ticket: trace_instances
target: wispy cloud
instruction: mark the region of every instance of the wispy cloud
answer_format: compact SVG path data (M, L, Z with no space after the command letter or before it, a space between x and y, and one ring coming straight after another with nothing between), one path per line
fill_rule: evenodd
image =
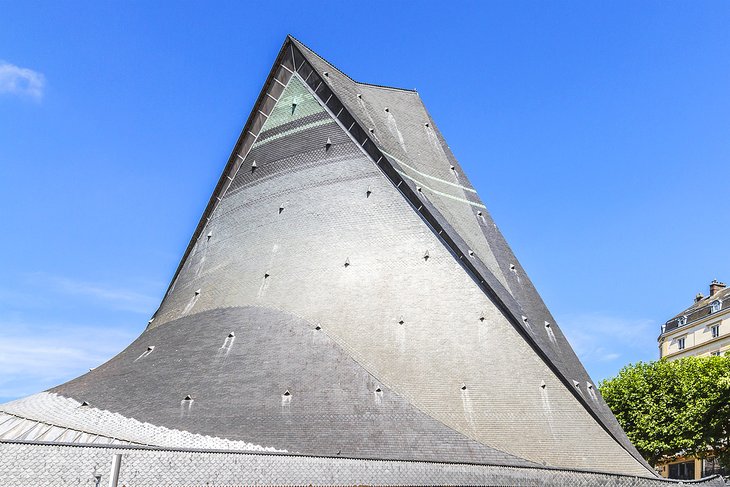
M15 287L0 295L0 403L47 389L72 379L101 364L123 349L145 327L147 315L153 312L158 301L155 295L159 290L159 284L144 282L136 286L101 283L37 272L23 275Z
M123 349L135 336L134 330L104 327L81 327L62 323L37 325L4 319L0 319L0 401L25 396L62 383L99 365Z
M0 94L6 94L24 96L39 100L43 97L45 85L45 77L40 73L27 68L23 68L0 60Z
M657 325L653 320L637 318L626 318L600 313L586 313L563 316L558 322L575 351L594 379L599 380L613 376L625 365L632 362L656 359L657 351L656 337L658 333Z
M149 294L130 289L126 287L122 287L51 275L43 273L35 273L28 276L34 285L43 287L60 294L84 297L103 302L113 309L142 313L150 313L154 310L157 303L157 298Z

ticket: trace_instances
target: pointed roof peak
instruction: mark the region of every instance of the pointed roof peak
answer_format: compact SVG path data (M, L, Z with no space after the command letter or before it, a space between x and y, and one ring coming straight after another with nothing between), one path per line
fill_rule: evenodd
M556 324L549 337L543 328L532 330L524 316L530 316L533 322L554 320L525 276L516 284L501 275L507 263L517 262L502 236L488 236L480 225L493 224L484 206L465 176L455 181L449 169L457 166L456 160L428 114L420 98L409 96L414 91L358 83L289 34L284 44L241 136L243 141L238 143L219 184L223 188L228 174L235 175L240 167L256 157L260 157L261 167L267 170L266 145L258 145L250 155L239 147L251 148L288 86L297 85L324 105L330 100L340 110L327 116L347 121L342 128L368 155L411 206L429 226L449 251L463 261L462 265L471 278L477 281L496 309L539 356L547 367L593 418L631 454L641 461L605 404L598 401L588 402L571 380L579 379L583 382L590 379ZM429 184L438 184L444 199L425 200L415 188L431 189L422 183L424 177ZM418 332L418 319L411 316L408 327L396 327L400 334ZM226 190L217 188L201 221L209 220L217 200L217 194ZM494 240L506 254L493 254L489 243L480 246L481 238ZM406 151L406 146L428 149L426 156L417 158ZM193 238L171 282L172 287L189 255ZM373 139L366 129L374 125L385 137ZM291 98L284 97L281 102L282 114L291 110ZM321 141L331 132L317 132L312 141ZM423 130L424 121L433 126L433 130ZM358 102L358 92L368 104ZM244 170L241 177L251 177ZM399 128L391 125L398 119ZM402 317L397 323L405 325ZM463 218L449 217L463 214ZM267 271L263 279L270 278Z
M326 59L320 55L301 41L290 34L288 34L285 42L291 42L299 48L303 55L311 54L317 59L325 64L334 71L343 76L353 83L363 86L393 90L410 93L418 95L418 90L391 86L369 83L357 81Z

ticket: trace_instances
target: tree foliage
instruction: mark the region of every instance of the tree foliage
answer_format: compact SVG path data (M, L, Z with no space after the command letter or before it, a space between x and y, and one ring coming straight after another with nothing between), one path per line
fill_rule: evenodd
M690 357L674 361L641 362L624 367L616 377L602 382L598 388L632 442L643 456L652 464L664 456L672 456L682 453L703 457L709 454L716 456L722 465L730 468L730 355L716 357Z

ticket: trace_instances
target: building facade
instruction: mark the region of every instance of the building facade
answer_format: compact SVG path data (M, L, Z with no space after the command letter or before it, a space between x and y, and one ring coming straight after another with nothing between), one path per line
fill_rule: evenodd
M674 360L689 356L707 356L723 354L730 349L730 289L723 283L714 280L709 286L709 296L697 295L694 304L673 317L663 325L658 341L660 359Z
M679 313L662 325L661 333L658 338L659 353L660 359L675 360L692 356L710 356L723 354L730 350L730 290L724 283L714 280L710 283L708 296L697 294L692 305ZM677 479L698 479L704 476L724 473L713 457L701 458L680 455L658 463L657 468L662 477Z
M728 475L725 471L714 457L698 458L691 456L678 455L670 460L665 460L658 463L656 467L660 475L665 478L680 480L695 480L714 475Z

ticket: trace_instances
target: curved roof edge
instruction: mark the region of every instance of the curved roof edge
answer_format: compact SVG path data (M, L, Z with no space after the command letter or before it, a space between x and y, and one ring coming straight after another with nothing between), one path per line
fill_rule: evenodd
M463 239L453 228L448 221L431 203L428 199L420 197L415 184L401 177L388 157L382 154L380 146L368 136L360 119L349 108L345 110L355 122L352 129L365 136L364 141L360 144L363 150L371 156L376 164L399 190L414 209L432 229L452 252L467 272L500 309L517 330L580 403L604 430L612 437L650 473L657 475L629 441L621 438L571 385L570 381L552 361L524 328L519 317L514 314L507 303L511 301L509 293L499 293L500 286L497 280L477 258L473 264L467 256L466 247ZM289 34L281 48L243 129L200 220L171 281L166 292L165 297L169 294L184 264L204 229L223 192L226 190L231 174L236 172L252 143L251 136L255 139L256 135L251 131L258 117L257 108L267 96L267 89L273 81L289 46L294 46L309 64L302 50L334 69L351 82L361 84L354 80ZM408 93L417 94L416 90L382 87ZM339 102L345 108L345 102Z
M523 338L535 351L583 407L612 438L651 474L656 475L656 473L631 443L615 419L619 431L607 423L608 419L602 417L572 385L570 378L565 375L559 366L555 364L530 333L528 328L514 310L520 308L519 304L494 276L480 259L469 256L468 247L464 240L451 224L431 201L421 196L415 183L400 176L395 164L387 154L383 154L381 144L368 135L362 127L366 126L360 118L336 92L335 88L329 86L330 90L355 122L355 130L364 135L365 139L360 145L404 197L450 251L467 273L498 308ZM305 56L309 53L329 66L333 65L305 46L307 53L301 52L301 43L289 35L286 40L291 40L306 60L312 62ZM354 80L338 69L337 71L354 83ZM426 108L419 96L419 103Z

